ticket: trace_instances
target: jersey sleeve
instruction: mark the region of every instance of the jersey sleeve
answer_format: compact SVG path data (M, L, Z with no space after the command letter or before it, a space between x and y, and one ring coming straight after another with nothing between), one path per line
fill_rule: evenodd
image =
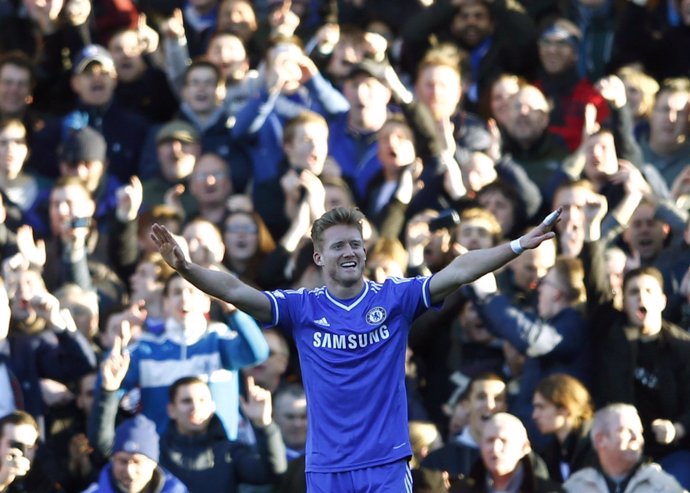
M263 324L264 328L275 327L291 334L294 325L294 321L298 319L295 315L295 310L299 310L305 290L303 288L298 290L283 290L265 291L263 292L268 298L271 304L272 317L271 322Z
M418 276L411 278L389 278L388 280L391 284L393 299L398 300L404 308L409 320L412 320L423 312L430 308L436 307L437 305L432 304L429 286L431 277L429 276Z

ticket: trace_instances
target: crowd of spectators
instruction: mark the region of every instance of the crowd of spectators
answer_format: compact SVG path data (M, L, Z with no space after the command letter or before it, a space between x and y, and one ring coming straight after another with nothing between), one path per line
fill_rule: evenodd
M0 0L0 492L304 492L304 452L308 423L298 358L290 338L194 288L165 263L149 236L151 224L161 223L177 235L194 263L229 272L260 290L322 286L309 235L311 222L333 207L359 207L366 215L367 277L373 280L434 274L464 252L515 239L552 209L563 208L555 239L522 254L501 270L464 287L415 321L410 335L406 368L415 491L682 492L690 483L690 0Z

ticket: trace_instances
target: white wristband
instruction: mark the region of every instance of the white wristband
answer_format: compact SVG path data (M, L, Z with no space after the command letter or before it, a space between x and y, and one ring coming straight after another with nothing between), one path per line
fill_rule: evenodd
M520 242L520 238L513 240L510 243L510 247L513 252L517 255L519 255L524 252L525 249L521 246Z

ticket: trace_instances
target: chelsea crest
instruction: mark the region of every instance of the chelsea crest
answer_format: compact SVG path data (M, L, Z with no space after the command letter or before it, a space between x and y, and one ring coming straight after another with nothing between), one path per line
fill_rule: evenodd
M368 311L365 317L366 322L370 325L378 325L382 323L386 318L387 314L386 310L382 307L374 307Z

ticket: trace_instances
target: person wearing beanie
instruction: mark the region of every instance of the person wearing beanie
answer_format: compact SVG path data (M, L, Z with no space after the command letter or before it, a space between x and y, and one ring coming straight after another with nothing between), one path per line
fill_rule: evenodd
M62 141L58 150L58 164L60 176L75 176L81 179L90 193L96 205L94 217L101 231L106 231L110 226L109 222L115 213L118 204L117 190L125 184L108 173L107 144L102 134L94 128L88 126L81 129L70 131Z
M563 138L571 152L580 145L584 120L584 108L586 104L593 104L597 110L597 121L601 123L609 114L609 108L605 99L595 88L592 83L578 72L579 47L582 35L578 27L566 19L557 19L543 30L539 39L540 76L536 85L553 104L551 110L548 131Z
M159 437L154 423L144 416L140 414L121 423L116 429L109 463L104 467L99 475L98 481L85 490L84 493L188 493L187 489L182 482L170 473L158 465L160 452L159 443Z

